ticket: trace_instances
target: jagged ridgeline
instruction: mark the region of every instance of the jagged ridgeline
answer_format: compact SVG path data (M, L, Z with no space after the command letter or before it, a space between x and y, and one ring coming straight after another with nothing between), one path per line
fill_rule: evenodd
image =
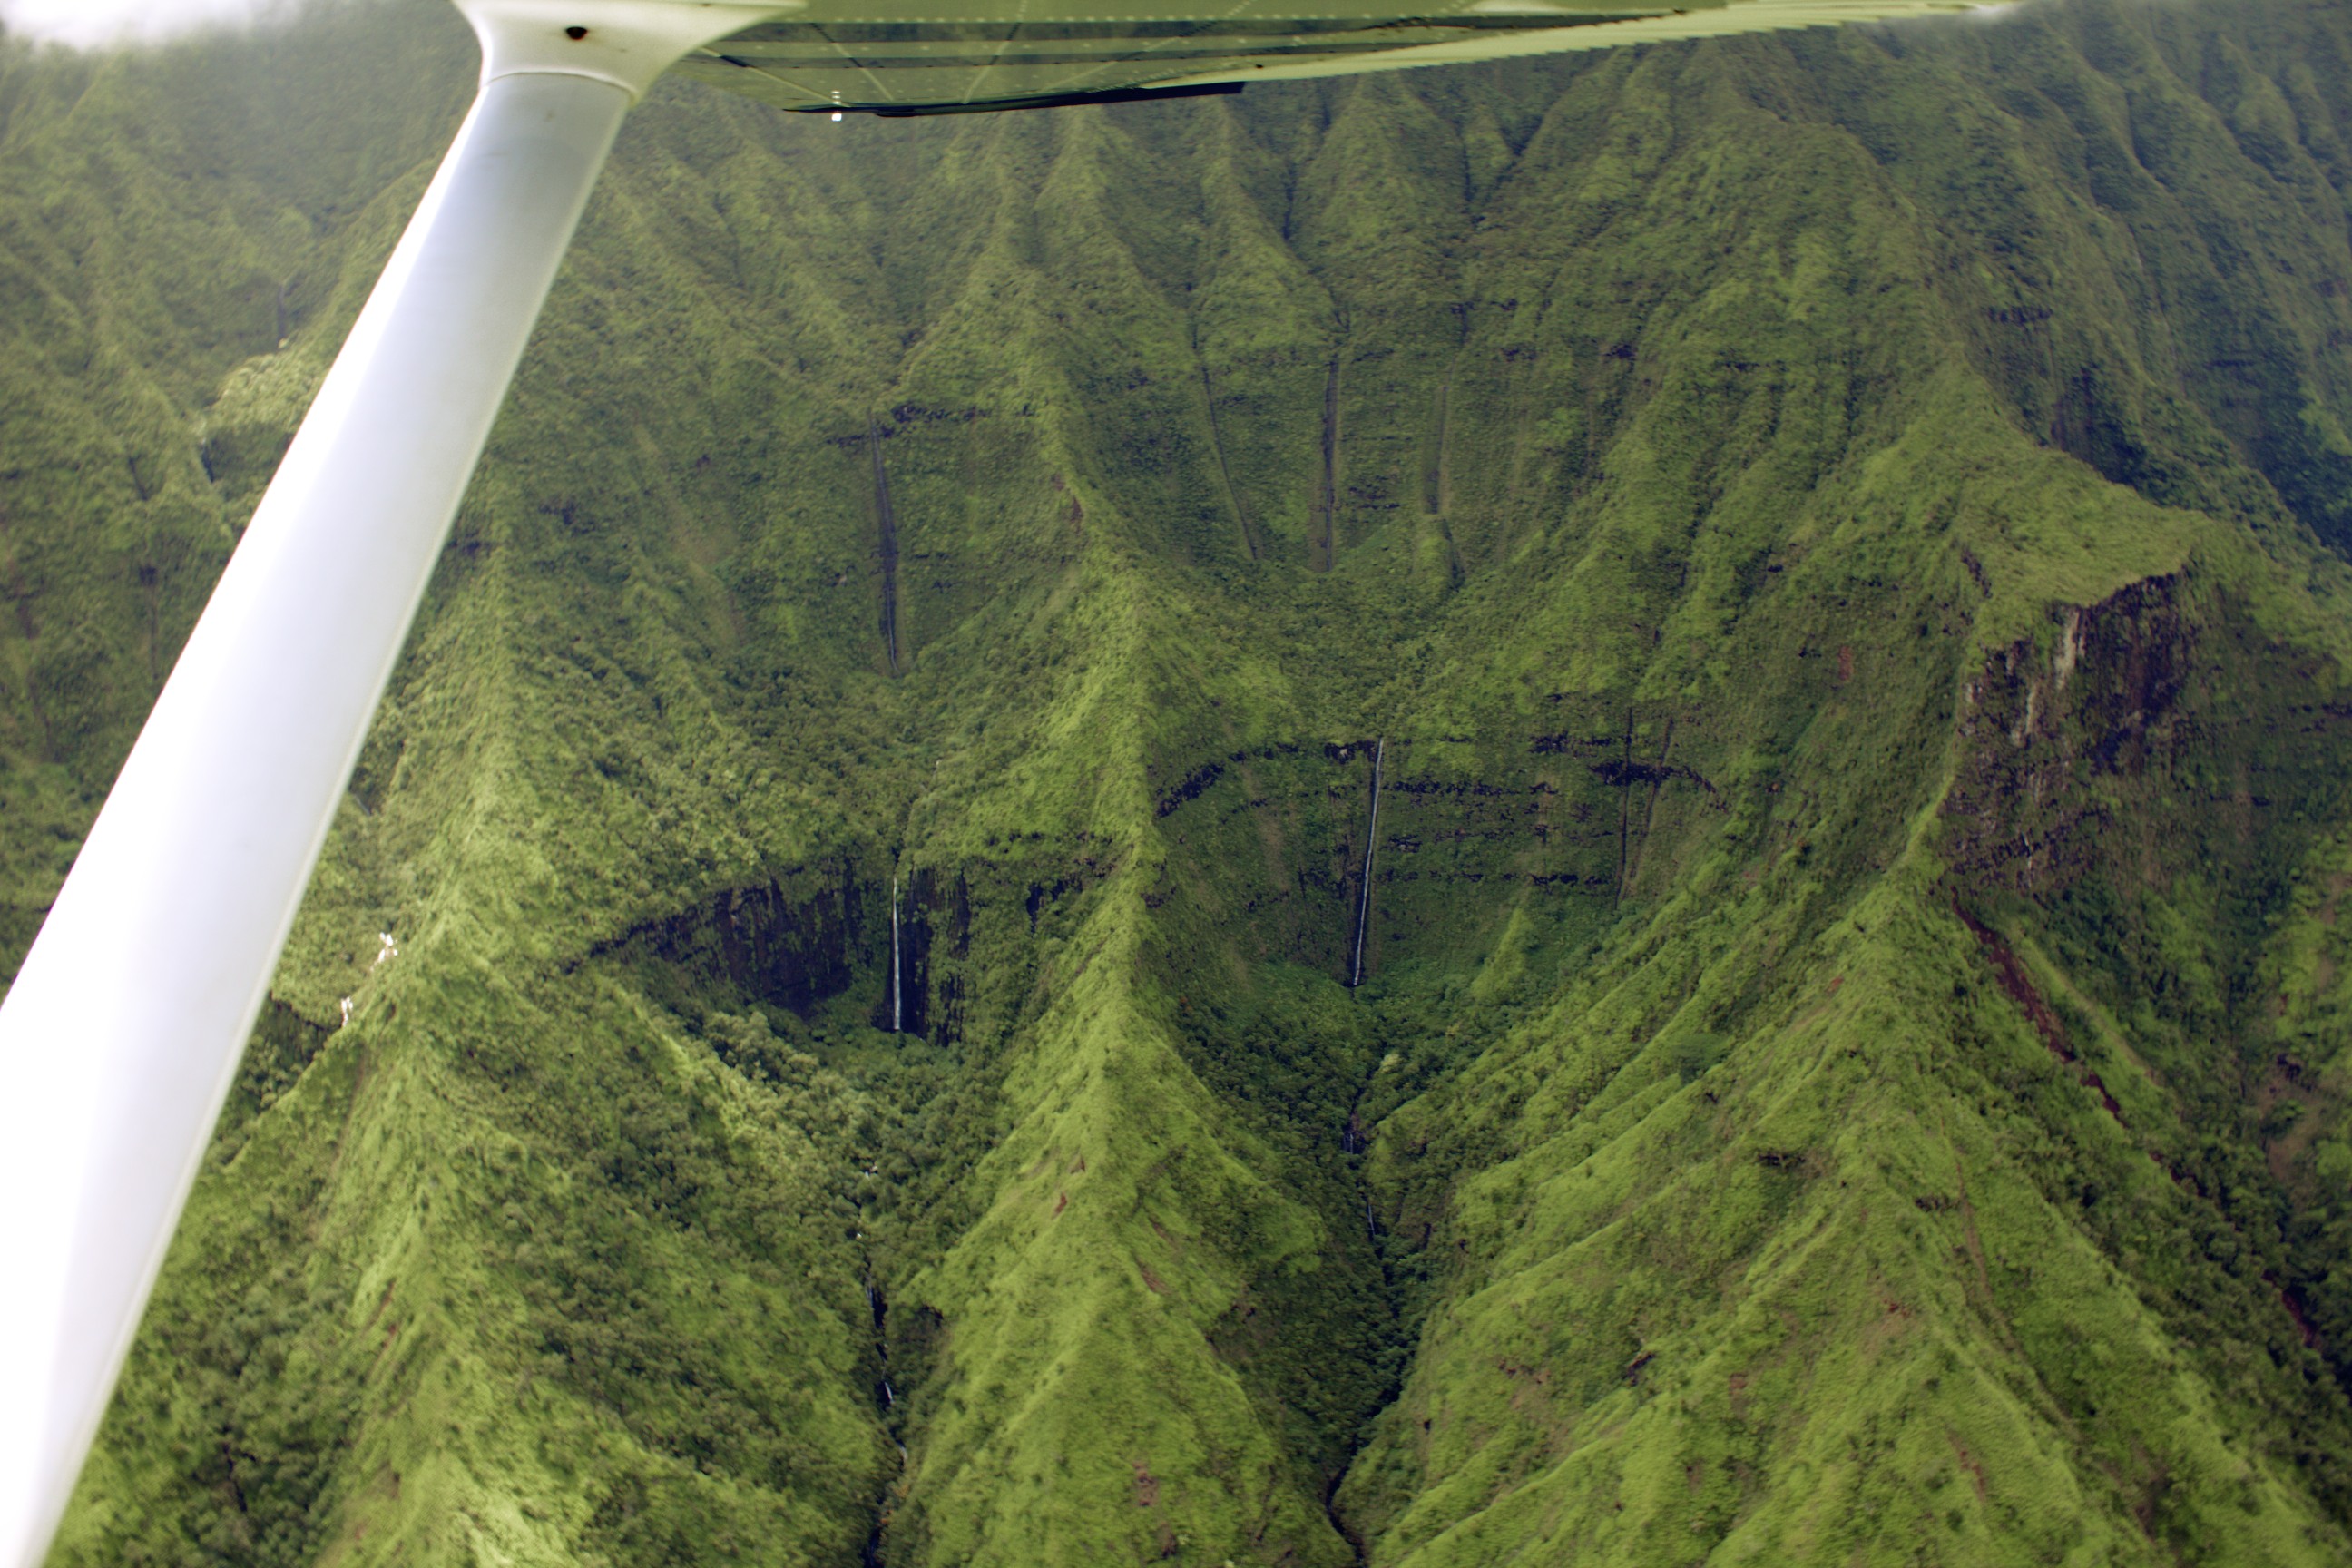
M2339 0L2046 0L2003 19L1777 37L1251 92L1238 99L899 124L811 122L672 83L628 121L401 664L53 1562L58 1564L886 1564L2342 1563L2352 1549L2352 9ZM381 0L136 58L0 52L0 933L14 962L471 89L472 46L443 6Z

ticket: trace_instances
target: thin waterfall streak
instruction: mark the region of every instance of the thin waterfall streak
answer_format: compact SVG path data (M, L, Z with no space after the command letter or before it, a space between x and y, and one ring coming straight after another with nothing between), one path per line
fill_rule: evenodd
M1365 934L1369 921L1369 909L1377 834L1377 822L1384 752L1384 738L1377 739L1366 851L1362 864L1358 929L1355 941L1350 986L1360 986Z
M892 915L892 1033L903 1032L903 991L901 962L899 889L898 881L894 877Z

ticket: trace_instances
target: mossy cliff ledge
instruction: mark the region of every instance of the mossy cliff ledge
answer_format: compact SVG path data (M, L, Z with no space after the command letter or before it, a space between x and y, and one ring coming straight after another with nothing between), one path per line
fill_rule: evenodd
M908 124L805 122L672 84L633 115L495 436L363 758L54 1563L877 1564L2342 1563L2352 1547L2352 8L2338 0L2045 0L2000 20L1776 37L1145 105ZM471 45L438 4L373 0L163 52L0 56L0 937L19 956L177 648L466 100Z

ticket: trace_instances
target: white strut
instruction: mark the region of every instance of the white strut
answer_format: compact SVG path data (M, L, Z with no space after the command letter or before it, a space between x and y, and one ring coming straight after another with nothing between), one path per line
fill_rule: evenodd
M627 107L680 54L784 8L671 0L459 0L485 48L481 92L383 274L197 624L0 1011L0 1568L37 1568L54 1533L171 1238L356 755L548 289Z

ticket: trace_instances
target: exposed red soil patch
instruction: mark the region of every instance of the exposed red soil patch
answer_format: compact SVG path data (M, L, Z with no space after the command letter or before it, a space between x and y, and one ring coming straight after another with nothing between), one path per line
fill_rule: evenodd
M2004 988L2034 1026L2053 1055L2064 1064L2082 1067L2062 1024L2032 983L2021 960L1998 934L1974 919L1955 901L1953 910L1978 940L1993 964ZM2320 1349L2323 1341L2292 1289L2266 1273L2263 1279L2275 1292L2307 1348ZM2208 1197L2197 1183L2152 1148L2146 1151L2149 1158L2184 1194L2203 1201ZM2116 1102L2096 1073L2083 1067L2078 1079L2099 1094L2105 1107L2121 1129L2130 1130Z
M2032 983L2021 961L1995 931L1979 922L1955 901L1954 911L1979 942L1993 965L2002 987L2032 1023L2053 1057L2063 1064L2079 1068L2077 1080L2098 1094L2104 1108L2120 1127L2129 1128L2119 1103L2096 1072L2082 1063L2060 1019Z
M1971 1476L1977 1497L1980 1502L1988 1500L1988 1488L1982 1465L1964 1444L1955 1436L1951 1440L1958 1461Z
M2299 1300L2290 1289L2279 1285L2275 1279L2265 1275L2265 1281L2276 1289L2281 1302L2297 1329L2306 1348L2320 1349L2322 1341L2315 1326L2311 1322Z

